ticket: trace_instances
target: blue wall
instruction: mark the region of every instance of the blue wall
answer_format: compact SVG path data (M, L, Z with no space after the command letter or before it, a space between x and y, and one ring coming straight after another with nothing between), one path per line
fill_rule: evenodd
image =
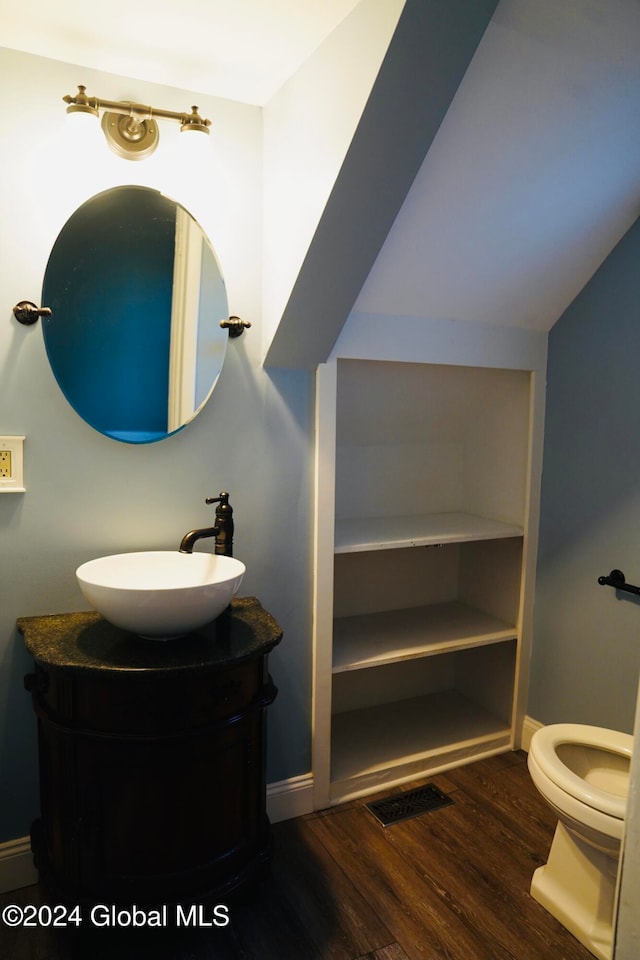
M0 260L0 286L6 304L40 297L44 268L56 237L73 210L100 191L132 180L167 193L196 215L220 255L232 312L253 322L251 331L230 344L216 391L190 426L157 444L118 443L90 428L69 406L53 377L44 347L41 323L25 328L11 316L10 305L0 329L0 433L25 436L25 494L0 496L0 842L25 837L38 810L36 722L22 678L34 668L14 624L19 617L88 609L74 578L77 565L96 556L143 549L176 549L185 531L211 523L212 513L204 498L229 489L235 513L235 554L247 565L242 594L258 596L284 629L284 640L270 657L270 670L279 691L268 720L267 776L270 783L305 774L310 770L311 724L311 570L310 533L313 432L313 377L306 371L266 371L261 365L262 241L261 231L263 122L261 108L203 96L199 102L204 115L215 117L214 151L195 169L166 149L142 164L130 164L104 148L100 127L94 160L85 164L64 127L64 107L55 91L73 90L78 81L76 66L0 48L0 69L12 82L0 86L0 102L10 120L0 132L3 161L0 201L11 229ZM86 69L82 78L90 90L111 90L116 99L134 89L141 103L193 103L188 93ZM14 89L20 89L36 111L44 149L19 151L14 144L29 141L28 120L9 108Z
M548 381L542 485L540 538L536 589L531 681L527 713L540 722L584 722L632 732L640 668L640 601L597 584L597 577L619 567L630 583L640 583L640 221L636 222L552 329L549 339Z

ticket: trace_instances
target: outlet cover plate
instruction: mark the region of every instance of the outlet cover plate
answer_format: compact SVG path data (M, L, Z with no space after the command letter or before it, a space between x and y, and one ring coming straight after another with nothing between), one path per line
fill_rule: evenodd
M23 450L24 436L0 436L0 493L23 493L27 491L24 486L23 457Z

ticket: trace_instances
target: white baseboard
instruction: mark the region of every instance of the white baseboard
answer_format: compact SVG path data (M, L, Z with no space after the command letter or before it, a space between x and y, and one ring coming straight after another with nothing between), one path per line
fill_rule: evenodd
M271 822L275 823L307 814L313 812L313 775L309 773L281 781L268 784L266 794L267 812ZM33 864L29 838L25 837L0 844L0 894L38 883L38 873ZM522 750L528 751L533 733L544 725L527 715L523 721L521 742Z
M38 882L38 872L33 864L29 837L24 837L0 844L0 894L4 893L34 884Z
M268 784L266 793L267 811L270 821L274 823L307 814L313 811L313 775L309 773L285 780Z
M528 752L532 736L538 730L542 728L544 724L528 716L525 716L522 727L521 742L521 748L527 752Z
M313 779L311 774L307 774L267 785L267 812L272 823L293 818L313 811ZM0 894L26 887L38 882L38 872L33 863L29 837L23 837L0 844Z
M309 773L281 781L268 784L266 794L267 812L271 822L275 823L307 814L313 812L313 775ZM0 894L34 884L38 881L38 873L33 864L29 838L25 837L0 844ZM523 722L521 744L523 750L528 751L533 733L545 725L526 715Z

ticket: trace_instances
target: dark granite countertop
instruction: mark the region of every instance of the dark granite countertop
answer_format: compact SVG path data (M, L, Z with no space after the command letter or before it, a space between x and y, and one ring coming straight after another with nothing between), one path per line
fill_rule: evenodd
M184 637L163 641L143 639L110 624L95 612L85 612L20 618L17 622L18 631L23 635L27 649L37 662L48 669L92 673L118 672L122 671L165 674L169 671L192 671L224 668L267 653L281 641L282 630L272 616L264 610L257 598L234 598L230 607L214 621Z

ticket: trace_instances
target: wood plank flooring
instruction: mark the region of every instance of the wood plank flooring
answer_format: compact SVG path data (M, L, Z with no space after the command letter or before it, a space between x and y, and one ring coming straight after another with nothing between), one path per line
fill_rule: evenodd
M248 902L230 905L230 923L226 928L198 930L127 930L83 929L78 937L57 936L49 929L13 929L0 925L0 959L5 960L309 960L592 960L591 954L528 895L532 871L546 859L556 822L530 782L524 752L493 757L428 779L455 800L453 804L383 829L363 805L370 800L356 801L273 826L277 848L269 878ZM10 903L47 903L45 893L37 886L0 897L0 907ZM410 789L426 780L400 788Z

